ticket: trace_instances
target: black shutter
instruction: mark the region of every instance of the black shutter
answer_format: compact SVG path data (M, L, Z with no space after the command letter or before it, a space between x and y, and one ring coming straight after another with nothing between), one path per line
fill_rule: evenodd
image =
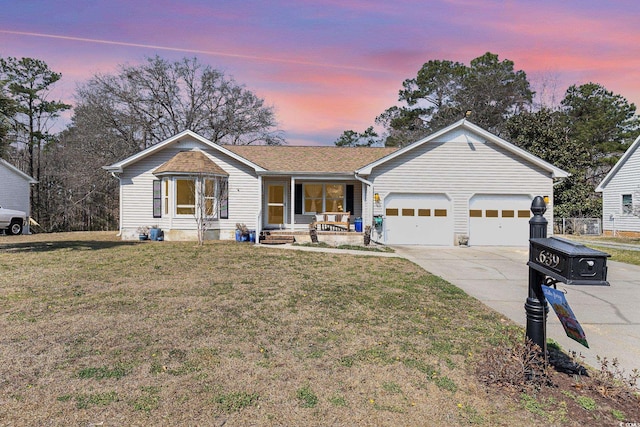
M346 185L346 211L351 213L351 215L354 215L354 185Z
M162 180L153 180L153 218L160 218L162 215L162 197L161 186Z
M218 196L219 200L219 217L222 219L229 219L229 205L228 178L221 178L219 181L219 192Z
M295 214L302 214L303 212L303 188L302 184L295 184Z

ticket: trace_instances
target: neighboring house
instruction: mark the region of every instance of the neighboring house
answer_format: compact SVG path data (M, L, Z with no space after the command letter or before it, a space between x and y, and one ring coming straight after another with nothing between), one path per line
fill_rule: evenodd
M596 192L602 192L603 231L604 235L640 236L640 135L633 143L596 188Z
M552 219L553 181L569 174L467 121L462 120L402 149L358 147L219 146L190 131L183 132L126 159L104 168L120 180L120 230L123 239L136 239L138 226L158 225L164 230L166 239L196 239L195 213L204 202L209 218L208 239L235 239L236 224L241 223L259 233L266 230L286 230L290 232L306 232L318 212L350 212L352 218L361 217L365 225L373 225L372 239L387 244L457 245L460 236L469 236L470 245L527 245L531 202L535 195L547 196L551 202L546 213L548 219Z
M0 206L6 209L18 210L26 213L30 217L30 204L31 185L37 183L37 181L3 159L0 159ZM29 230L28 225L23 229L23 233L28 234Z

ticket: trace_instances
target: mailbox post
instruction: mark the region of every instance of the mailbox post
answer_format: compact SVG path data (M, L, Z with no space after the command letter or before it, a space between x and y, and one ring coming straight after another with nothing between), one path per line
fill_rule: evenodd
M529 259L529 294L525 304L525 309L527 318L526 335L546 353L546 318L549 310L542 289L543 283L554 282L562 282L568 285L593 285L608 286L606 259L611 255L571 241L554 237L547 238L547 221L543 215L546 210L546 205L542 197L536 196L532 202L531 209L533 216L530 220Z
M541 348L546 355L546 320L548 312L548 308L541 287L544 280L544 275L530 266L529 270L528 297L525 303L526 320L526 336ZM532 202L531 209L533 216L529 221L530 229L530 254L532 251L532 246L531 239L542 238L547 238L547 226L548 222L543 215L546 211L546 205L542 196L536 196Z

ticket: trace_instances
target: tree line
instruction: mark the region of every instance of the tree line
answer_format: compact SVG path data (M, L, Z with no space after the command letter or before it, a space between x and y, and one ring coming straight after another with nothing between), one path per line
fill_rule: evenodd
M30 58L0 58L0 156L39 181L32 188L32 217L38 221L42 231L106 230L117 229L119 207L118 182L101 168L164 140L188 128L219 144L265 144L276 145L284 143L283 135L276 127L274 109L250 90L222 72L191 57L172 62L157 56L148 59L141 65L121 65L116 73L95 75L77 87L74 97L75 107L50 97L56 84L63 76L50 69L44 61ZM61 115L71 111L70 124L58 131Z
M346 130L335 142L336 146L380 145L401 147L416 141L465 117L474 123L551 163L571 173L569 178L561 180L554 188L555 199L554 214L561 217L601 217L601 198L594 190L639 133L640 125L635 105L597 83L570 86L559 103L534 101L534 93L524 71L514 69L514 61L502 60L495 54L488 52L466 64L445 60L430 60L421 67L416 76L403 81L398 97L399 105L390 106L375 119L376 124L384 129L383 135L378 135L372 126L361 132Z
M119 209L118 182L101 169L188 128L219 144L282 144L286 142L277 127L274 109L250 90L222 72L194 58L184 58L174 62L155 56L138 65L120 65L114 74L96 74L78 86L74 95L74 106L51 98L55 85L62 77L43 61L31 58L0 58L0 156L39 181L32 189L32 215L40 224L43 231L105 230L116 229ZM338 146L370 145L405 146L466 116L474 123L571 173L571 177L558 183L555 188L555 214L566 217L600 217L601 199L593 190L637 135L640 127L635 105L596 83L569 86L559 104L535 102L535 95L524 71L515 69L513 61L499 59L498 55L488 52L466 64L447 60L430 60L421 67L416 76L402 82L397 104L388 108L377 117L375 123L385 131L379 136L373 125L362 132L347 130L334 142ZM63 114L70 114L70 124L60 131Z

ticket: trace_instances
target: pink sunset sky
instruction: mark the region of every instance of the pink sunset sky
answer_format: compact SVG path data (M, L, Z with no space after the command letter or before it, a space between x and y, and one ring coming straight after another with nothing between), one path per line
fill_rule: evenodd
M193 56L235 78L274 107L279 125L290 145L331 145L346 128L361 131L374 124L375 117L395 103L403 79L415 77L422 64L432 59L446 59L466 63L488 51L515 62L515 68L526 72L532 85L545 101L561 100L569 85L595 82L639 105L640 101L640 33L637 21L640 16L639 1L566 0L517 1L465 0L401 0L391 1L363 0L320 1L300 0L242 1L213 0L91 0L24 0L3 2L0 8L0 57L29 57L44 60L51 69L64 75L52 96L73 104L75 87L97 73L116 73L119 64L138 64L154 54L172 60Z

